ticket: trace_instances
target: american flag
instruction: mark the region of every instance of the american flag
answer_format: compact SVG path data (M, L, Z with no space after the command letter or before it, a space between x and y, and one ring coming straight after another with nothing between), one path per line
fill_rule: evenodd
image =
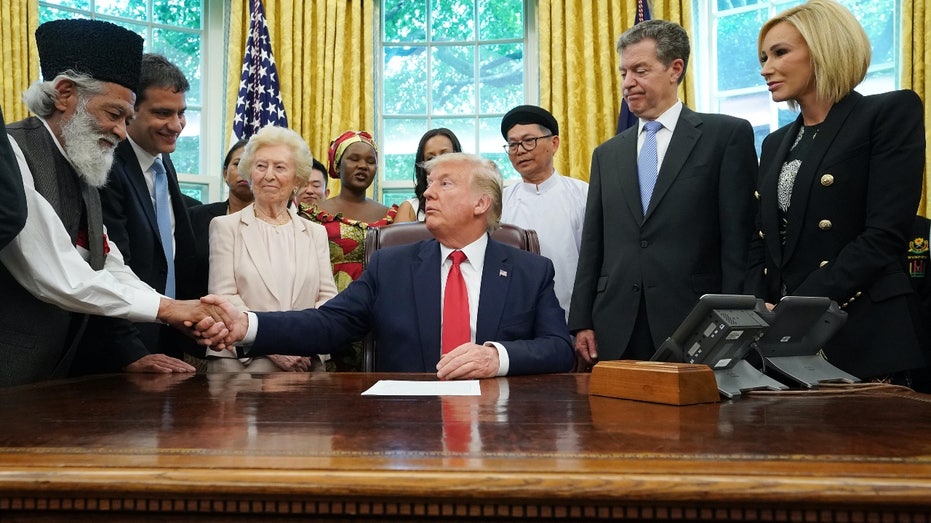
M261 0L250 0L250 17L249 34L245 51L237 101L233 123L233 131L237 139L247 139L263 127L270 124L287 127L287 119L279 88L279 79L273 55L263 7Z
M630 112L626 100L622 100L622 104L618 119L616 133L618 134L627 129L638 124L638 118ZM635 18L635 25L647 20L651 20L651 17L648 0L637 0L637 10Z

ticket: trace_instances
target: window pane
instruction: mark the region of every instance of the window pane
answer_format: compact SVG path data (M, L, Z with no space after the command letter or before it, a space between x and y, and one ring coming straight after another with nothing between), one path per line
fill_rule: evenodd
M526 9L523 0L431 0L427 1L381 0L383 21L381 48L384 57L380 63L381 106L379 110L382 163L379 173L382 199L387 204L413 193L413 161L420 138L426 130L441 127L449 128L456 134L465 152L481 154L499 161L504 177L519 178L501 147L500 116L512 107L524 103L525 60L524 51Z
M199 164L200 154L200 142L202 134L202 129L201 112L193 109L189 107L185 114L186 118L186 124L176 144L176 148L175 152L171 153L171 158L177 172L184 174L200 174Z
M199 184L187 182L179 182L180 189L183 194L203 202L209 201L209 186L206 184Z
M763 85L760 73L760 66L756 51L757 36L760 28L770 16L767 10L755 10L753 11L723 17L718 21L717 40L718 90L738 89Z
M390 206L395 204L399 205L406 200L415 196L413 189L385 189L382 196L382 200L385 205Z
M384 40L388 42L413 42L426 40L426 0L386 0L382 3Z
M445 127L451 130L459 140L464 152L473 153L477 152L476 142L475 117L469 117L467 118L434 118L431 123L431 128Z
M386 137L390 137L391 143L390 154L386 151L382 156L382 176L384 181L414 181L414 162L417 148L420 138L427 130L427 124L426 119L385 119L384 124L384 132Z
M486 158L495 161L505 180L520 180L520 175L514 169L509 159L507 154L502 147L505 144L500 132L501 117L496 117L492 118L481 118L479 121L480 128L479 137L479 153Z
M760 0L717 0L718 11L724 11L729 9L751 5L756 5Z
M49 21L64 19L86 19L90 17L82 13L76 13L52 7L45 7L39 10L39 25ZM86 5L86 2L74 2L77 4ZM58 2L61 3L68 3L66 2Z
M871 41L873 54L871 61L872 67L885 63L893 64L895 60L895 35L897 27L897 8L895 0L846 0L841 2L849 8L864 28Z
M163 55L170 61L179 67L190 84L190 89L186 97L187 103L193 105L201 105L201 44L199 35L195 33L160 29L153 29L153 40L149 45L149 49Z
M431 35L433 41L467 41L475 39L474 15L474 0L433 0L432 4L433 8L432 12Z
M45 4L51 4L85 10L90 10L90 0L46 0ZM84 18L86 17L80 16L73 16L70 18ZM50 20L59 19L57 18L51 18ZM44 9L40 9L40 13L41 11Z
M202 26L202 2L199 0L187 0L183 2L155 2L153 6L153 22L158 23L199 30Z
M523 0L478 0L479 38L483 40L523 39Z
M422 114L426 112L427 89L428 85L427 79L426 48L422 47L384 47L383 87L384 91L384 115L405 114Z
M95 6L96 12L100 14L140 20L146 20L146 2L128 2L124 0L95 0Z
M481 111L487 113L503 113L515 106L521 104L524 98L523 85L523 43L507 44L484 45L479 47L480 59L480 103Z
M475 54L473 46L439 46L433 48L432 103L432 110L438 114L463 114L475 112L475 77L474 72Z

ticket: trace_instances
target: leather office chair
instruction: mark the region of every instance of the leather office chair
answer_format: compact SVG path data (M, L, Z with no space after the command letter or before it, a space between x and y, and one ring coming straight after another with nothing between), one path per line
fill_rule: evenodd
M370 228L366 230L364 263L367 265L372 254L379 248L406 244L432 238L432 235L423 222L405 222L378 228ZM536 231L509 224L501 224L491 235L495 240L519 249L539 254L540 250L539 241ZM374 368L374 357L376 346L374 338L371 333L363 340L363 372L372 372Z

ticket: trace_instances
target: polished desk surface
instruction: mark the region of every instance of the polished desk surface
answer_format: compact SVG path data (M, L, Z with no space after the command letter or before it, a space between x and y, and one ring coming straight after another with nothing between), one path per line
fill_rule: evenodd
M427 375L282 373L246 375L119 375L90 377L0 390L0 520L19 511L70 510L181 511L218 514L229 512L423 517L460 516L674 519L813 519L843 511L847 519L892 511L908 521L931 521L931 397L884 392L832 394L749 396L721 403L678 407L588 395L588 374L545 375L482 380L480 397L376 397L359 395L380 379L436 379Z

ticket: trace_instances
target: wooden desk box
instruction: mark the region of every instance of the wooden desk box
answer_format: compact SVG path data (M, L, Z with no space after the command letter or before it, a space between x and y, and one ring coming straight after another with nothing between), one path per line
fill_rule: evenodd
M662 362L620 360L597 363L592 370L589 394L673 405L685 405L719 402L719 394L713 371L706 365Z

